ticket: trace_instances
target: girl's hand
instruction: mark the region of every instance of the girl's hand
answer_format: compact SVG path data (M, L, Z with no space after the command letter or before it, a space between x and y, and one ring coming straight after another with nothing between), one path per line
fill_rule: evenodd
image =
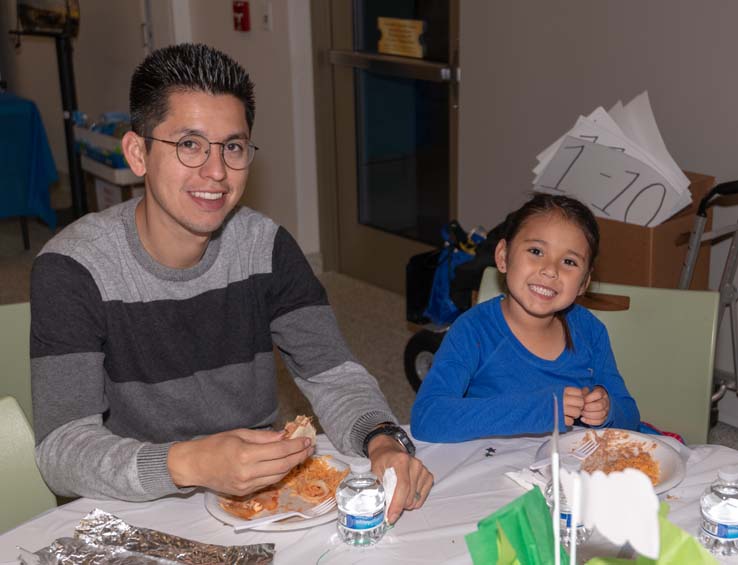
M585 396L590 390L586 388L582 389L575 387L565 387L563 395L563 408L565 419L565 424L568 426L572 426L575 420L581 417L585 406Z
M600 426L605 422L608 416L610 408L610 402L608 393L603 387L597 386L590 393L585 395L584 400L584 406L581 413L581 421L586 424L592 426Z

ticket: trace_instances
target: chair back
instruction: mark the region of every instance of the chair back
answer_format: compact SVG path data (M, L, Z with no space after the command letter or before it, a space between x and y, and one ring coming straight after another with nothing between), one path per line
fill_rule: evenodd
M662 430L679 433L688 443L706 443L709 429L719 298L719 292L653 288L598 282L592 282L587 293L576 301L592 311L607 327L618 368L628 388L638 405L642 419ZM504 284L496 269L488 267L483 274L477 302L487 300L503 292Z
M0 533L7 531L38 514L56 505L56 499L43 480L36 465L34 454L34 439L32 430L19 405L13 397L3 395L0 399L0 471L0 499L3 509L0 513Z
M29 422L33 422L31 394L30 359L30 303L0 305L0 395L12 396L17 400L24 412Z
M618 368L640 409L641 419L663 430L679 433L688 443L706 443L709 430L719 298L719 292L641 287L593 281L585 299L595 294L604 297L604 310L596 304L582 301L607 327ZM606 306L616 300L607 297L627 297L626 303L615 306Z
M504 284L502 275L495 267L486 267L483 273L477 297L477 303L480 303L495 297L504 292Z

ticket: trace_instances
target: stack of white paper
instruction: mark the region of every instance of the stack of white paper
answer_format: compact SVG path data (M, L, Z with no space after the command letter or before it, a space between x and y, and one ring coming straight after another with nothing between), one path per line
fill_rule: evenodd
M619 101L607 112L600 106L587 117L581 116L571 130L537 156L538 164L533 170L536 176L533 182L535 190L555 194L568 194L587 204L597 216L650 227L658 225L692 202L688 180L669 154L659 132L646 91L625 105Z

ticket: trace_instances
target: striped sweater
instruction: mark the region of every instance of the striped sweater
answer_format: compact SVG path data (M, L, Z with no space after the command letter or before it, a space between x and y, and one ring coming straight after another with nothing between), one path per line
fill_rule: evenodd
M342 453L360 453L365 434L379 422L395 420L373 377L353 359L341 336L324 291L292 237L269 219L244 207L234 212L212 238L199 264L189 269L170 269L154 261L143 248L136 229L134 215L137 199L96 214L90 214L66 228L45 246L33 264L31 291L31 364L37 463L48 484L57 494L144 501L183 490L173 485L165 463L171 443L235 428L269 427L275 420L278 408L273 349L276 345L298 386L312 404L328 437Z

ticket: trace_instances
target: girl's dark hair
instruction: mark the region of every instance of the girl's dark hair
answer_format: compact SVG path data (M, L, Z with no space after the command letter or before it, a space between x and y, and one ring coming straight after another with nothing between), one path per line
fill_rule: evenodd
M587 241L589 248L589 260L588 269L591 273L599 248L599 228L594 215L589 208L578 200L564 195L553 195L545 193L536 193L533 197L520 208L508 215L504 223L502 238L509 243L522 228L526 221L534 216L557 213L565 219L577 225L582 231Z
M576 199L562 195L553 195L545 193L537 193L520 208L507 216L502 232L502 238L509 244L530 218L540 215L558 214L563 218L577 225L584 235L589 247L589 253L587 269L591 274L599 249L599 243L600 237L598 225L594 215L588 207ZM564 330L567 349L574 349L572 338L564 312L559 312L555 315L560 319Z
M148 55L132 74L129 97L132 130L140 136L149 136L155 127L167 117L169 95L174 92L198 91L214 95L227 94L233 95L243 103L249 130L253 127L255 115L253 84L243 67L226 54L211 47L201 44L179 44L159 49Z

